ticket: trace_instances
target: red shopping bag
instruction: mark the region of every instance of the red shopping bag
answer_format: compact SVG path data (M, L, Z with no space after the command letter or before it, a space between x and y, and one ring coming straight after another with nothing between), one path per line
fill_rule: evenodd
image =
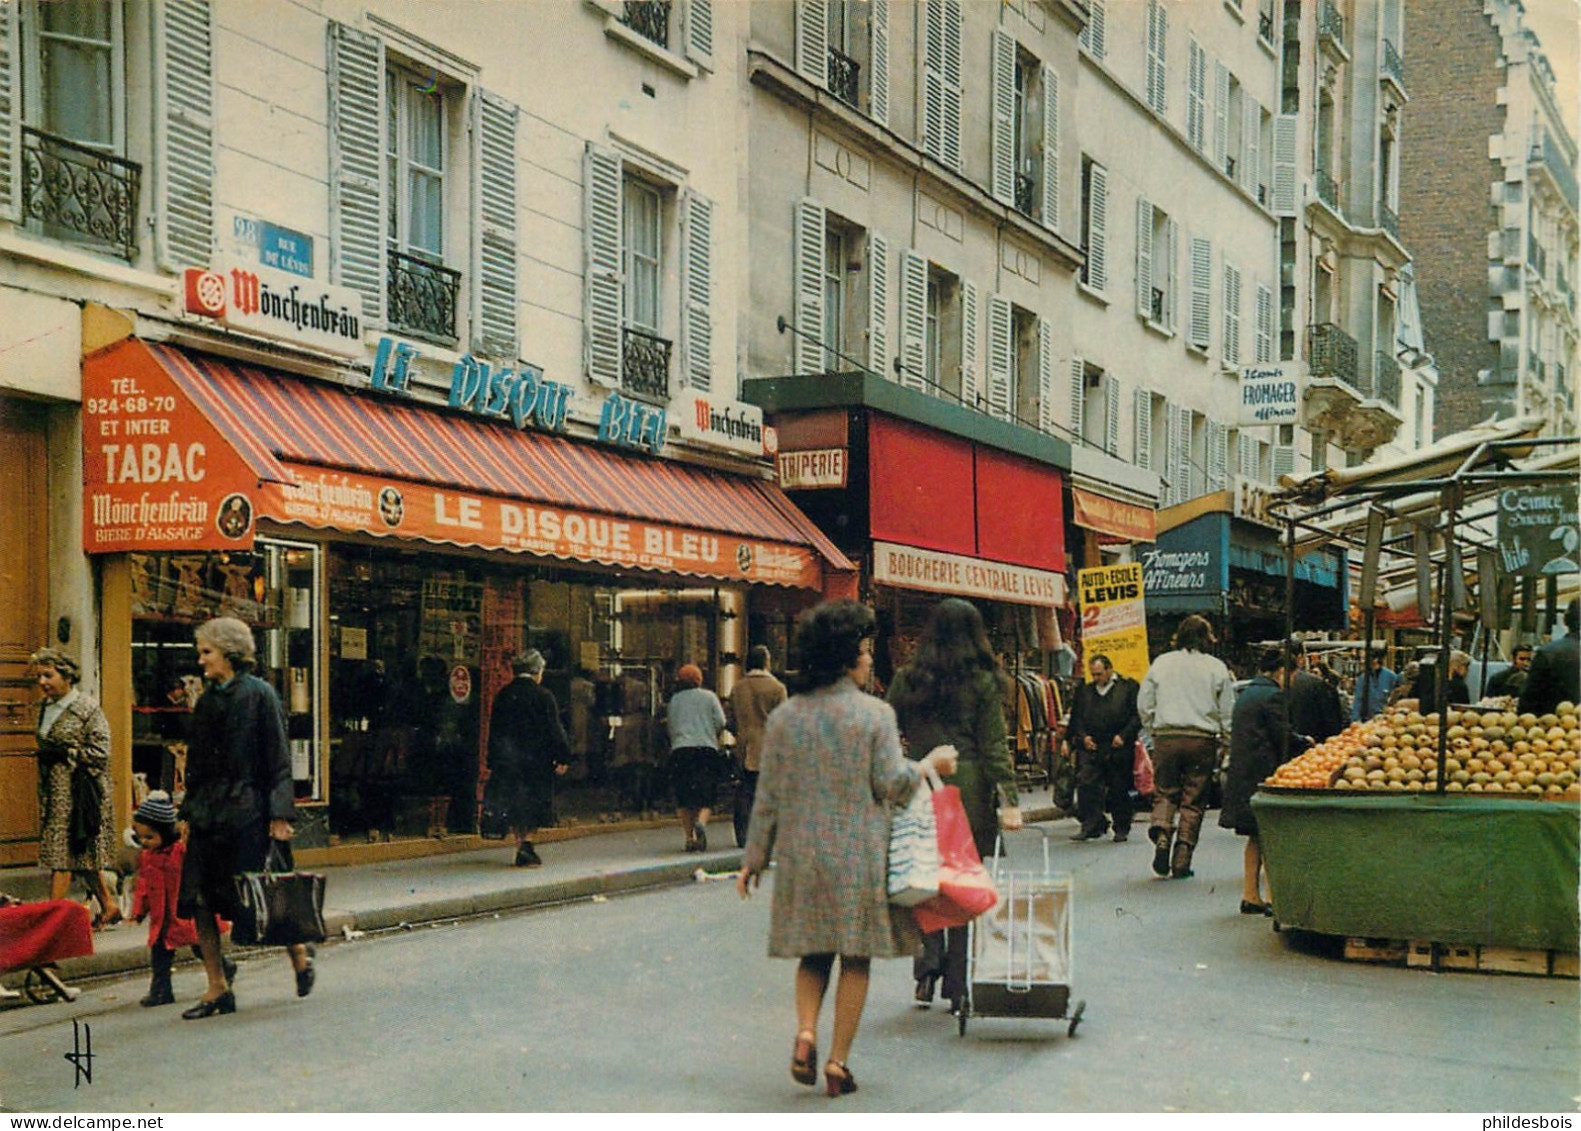
M1133 781L1135 790L1139 796L1147 797L1153 794L1155 788L1153 763L1145 745L1140 739L1135 742L1133 772Z
M924 933L965 925L997 904L997 891L980 858L957 786L944 786L935 775L930 775L940 857L939 894L911 908L918 925Z

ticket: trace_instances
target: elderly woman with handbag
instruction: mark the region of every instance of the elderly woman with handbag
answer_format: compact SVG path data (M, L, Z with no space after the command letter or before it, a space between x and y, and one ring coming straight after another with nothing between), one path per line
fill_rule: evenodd
M76 661L57 649L45 648L29 657L44 697L37 734L38 785L41 819L39 865L51 871L51 900L65 899L73 873L81 877L100 907L92 925L96 929L120 922L123 915L112 889L105 883L102 872L113 865L117 852L110 773L110 727L99 703L79 690L80 668Z
M768 955L799 958L795 979L797 1026L790 1074L799 1084L817 1083L816 1032L835 957L841 957L830 1057L822 1069L829 1097L857 1091L847 1061L866 1000L871 958L916 954L921 939L910 914L895 913L887 901L887 858L892 808L916 789L927 767L943 775L955 772L954 750L934 750L918 763L905 760L892 708L864 691L872 668L870 641L877 628L873 611L853 601L843 600L819 605L802 616L796 631L802 678L800 690L770 715L764 731L759 778L737 890L745 900L772 858L777 856Z
M240 873L262 871L272 854L290 869L289 841L294 831L295 805L284 715L275 688L252 673L257 653L251 629L239 619L223 617L206 621L194 632L205 689L193 708L186 766L186 793L178 816L188 824L187 850L181 873L177 915L194 921L208 984L202 999L181 1014L188 1020L235 1012L236 1002L223 965L218 917L236 920L239 911L234 877ZM295 973L297 997L309 995L316 973L304 944L286 947Z

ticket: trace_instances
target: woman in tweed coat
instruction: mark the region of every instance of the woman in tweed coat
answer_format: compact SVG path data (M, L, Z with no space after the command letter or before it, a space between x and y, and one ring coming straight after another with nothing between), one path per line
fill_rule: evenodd
M836 954L841 956L830 1057L823 1070L829 1096L851 1093L857 1088L846 1062L866 1001L871 958L915 954L921 940L909 914L892 915L885 888L891 807L905 800L918 785L924 765L945 776L955 771L954 750L936 750L916 764L903 758L893 709L863 691L872 667L870 642L877 625L871 609L844 599L818 606L802 617L797 636L803 675L803 690L769 716L763 739L760 774L737 892L746 899L778 848L768 955L800 958L794 982L798 1027L791 1068L793 1079L809 1085L816 1083L818 1018Z
M65 899L73 873L80 876L101 907L94 927L113 925L123 917L113 892L105 882L101 872L113 865L117 852L110 771L110 727L99 703L79 690L80 668L75 660L55 648L45 648L29 657L45 700L41 708L37 752L40 814L39 866L51 870L51 899ZM80 768L90 775L99 788L97 812L74 812L73 774Z

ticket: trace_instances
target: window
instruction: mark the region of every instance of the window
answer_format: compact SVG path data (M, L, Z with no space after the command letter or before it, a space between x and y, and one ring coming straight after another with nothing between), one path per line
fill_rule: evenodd
M388 297L391 326L418 336L452 342L457 336L456 315L461 273L446 266L446 198L445 167L448 145L447 98L444 86L398 67L386 71L386 159L390 204L387 215L389 263Z
M1167 109L1167 13L1161 0L1148 0L1147 56L1146 79L1146 102L1156 113L1163 115Z
M962 397L962 337L961 284L959 278L933 264L928 264L926 280L925 372L927 383L926 392L955 399Z
M1049 323L1000 295L991 295L988 300L988 403L991 414L1046 432L1055 431L1052 329Z
M1119 458L1119 426L1121 393L1117 378L1100 367L1083 359L1076 359L1072 364L1073 391L1075 386L1077 362L1081 365L1080 379L1082 384L1081 425L1077 439L1114 457Z
M626 326L657 336L661 330L660 281L662 270L662 241L663 207L660 191L641 180L628 175L623 185L623 263L625 279Z
M1192 348L1205 352L1209 350L1211 344L1212 254L1210 241L1202 237L1193 237L1190 242L1190 280L1191 294L1187 344Z
M846 352L846 320L848 308L846 289L849 238L846 232L830 223L826 230L824 264L824 343L830 348L825 363L825 369L832 371L842 371L851 367L834 351Z
M1013 38L1001 30L993 30L992 75L991 191L995 198L1027 216L1039 218L1047 228L1057 229L1059 216L1059 82L1057 73L1018 46Z
M1106 253L1107 171L1105 167L1084 156L1082 160L1082 186L1080 244L1085 258L1078 274L1081 282L1101 295L1107 287Z
M796 0L795 68L804 78L829 91L852 108L864 112L879 124L888 124L888 4L874 0Z
M1178 285L1177 270L1178 225L1163 210L1144 198L1139 197L1137 207L1137 263L1136 274L1138 315L1155 328L1169 332L1175 328Z
M1188 42L1188 75L1186 131L1188 143L1196 150L1202 151L1206 143L1205 130L1205 110L1208 61L1206 52L1193 37Z

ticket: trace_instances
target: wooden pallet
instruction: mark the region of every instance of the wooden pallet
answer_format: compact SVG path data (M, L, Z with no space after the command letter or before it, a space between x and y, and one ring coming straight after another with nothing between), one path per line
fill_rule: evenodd
M1425 940L1406 941L1376 938L1350 937L1345 940L1344 956L1347 960L1399 964L1418 969L1449 970L1576 978L1581 976L1581 965L1576 952L1528 948L1440 944Z

